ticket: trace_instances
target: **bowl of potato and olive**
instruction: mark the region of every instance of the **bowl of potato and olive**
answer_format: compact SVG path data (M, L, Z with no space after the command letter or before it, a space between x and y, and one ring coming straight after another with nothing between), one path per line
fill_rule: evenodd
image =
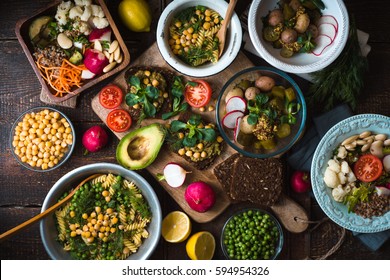
M281 226L275 217L267 211L261 209L251 208L241 210L234 214L226 221L222 230L221 239L221 246L224 254L227 259L240 260L263 260L276 259L282 250L284 238Z
M34 171L43 172L52 170L62 165L70 156L74 148L75 142L75 132L72 124L68 117L61 112L53 108L47 107L36 107L26 111L17 118L12 127L10 135L11 150L17 161L26 168Z
M252 67L239 72L229 79L222 89L217 100L216 113L216 119L221 135L230 146L245 156L256 158L266 158L280 155L289 150L302 134L305 126L306 118L306 104L301 90L292 78L285 73L277 69L266 67Z
M342 51L348 39L349 29L349 19L347 10L342 0L309 0L305 1L295 0L253 0L248 15L248 29L251 41L254 47L261 57L274 67L289 73L311 73L323 69L334 61Z

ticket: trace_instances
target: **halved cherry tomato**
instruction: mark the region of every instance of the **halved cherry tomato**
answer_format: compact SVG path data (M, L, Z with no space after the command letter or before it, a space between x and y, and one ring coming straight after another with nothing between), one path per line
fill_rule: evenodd
M362 155L355 164L354 167L354 173L357 178L361 181L366 182L371 182L375 180L381 176L383 170L383 166L381 160L375 156L370 154L365 154L367 155Z
M99 100L101 105L105 108L109 109L113 109L117 107L122 103L123 97L123 92L118 86L111 84L106 86L99 92Z
M203 106L207 105L211 98L212 94L212 90L208 82L207 82L203 80L195 80L191 82L197 83L197 85L193 86L189 84L186 86L184 95L186 100L190 106L197 108L203 107Z
M130 127L132 123L132 121L131 117L128 112L122 109L113 109L108 115L106 121L109 128L116 132L122 132L127 131Z

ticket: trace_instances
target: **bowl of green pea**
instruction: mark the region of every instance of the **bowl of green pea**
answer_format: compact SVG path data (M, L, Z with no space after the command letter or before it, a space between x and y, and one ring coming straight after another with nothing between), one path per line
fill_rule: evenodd
M221 239L221 245L223 253L227 259L240 260L265 260L276 259L282 250L284 240L282 227L276 218L270 212L257 208L250 208L241 210L233 214L225 223L222 230Z

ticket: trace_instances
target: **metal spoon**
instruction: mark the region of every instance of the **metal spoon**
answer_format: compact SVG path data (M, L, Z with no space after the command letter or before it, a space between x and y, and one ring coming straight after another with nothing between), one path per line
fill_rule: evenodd
M225 46L226 34L227 28L231 20L231 18L234 12L234 9L238 0L230 0L226 13L224 20L221 26L219 31L217 32L216 36L219 40L219 58L222 54Z
M39 214L19 225L15 227L0 235L0 242L1 242L12 236L20 231L24 229L45 217L63 205L70 200L78 189L88 181L101 175L103 174L94 174L85 179L63 199L52 206L43 212Z

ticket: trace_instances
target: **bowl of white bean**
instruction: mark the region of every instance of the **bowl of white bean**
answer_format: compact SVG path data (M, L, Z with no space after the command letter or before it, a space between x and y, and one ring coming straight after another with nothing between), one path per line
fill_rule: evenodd
M11 151L18 163L29 170L40 172L50 171L64 164L72 154L75 144L75 132L72 123L68 117L58 110L50 107L36 107L27 110L17 118L12 127L10 134L10 141Z

